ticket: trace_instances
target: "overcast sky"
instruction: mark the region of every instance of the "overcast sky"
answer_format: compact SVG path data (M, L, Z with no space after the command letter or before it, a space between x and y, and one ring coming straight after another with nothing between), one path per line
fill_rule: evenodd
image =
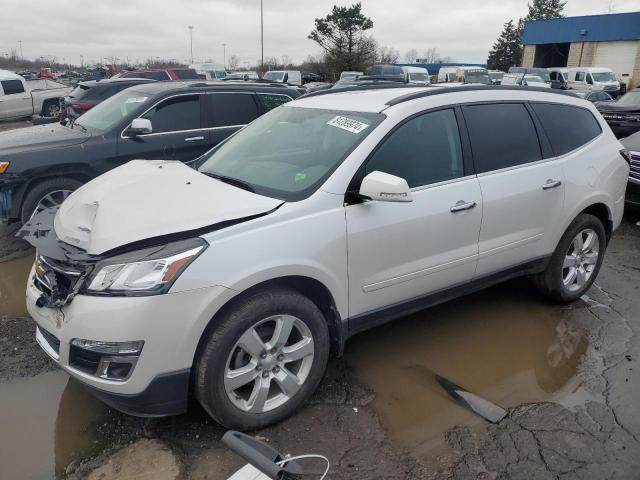
M193 48L196 61L212 60L222 63L224 42L228 57L235 54L243 63L254 64L260 56L260 0L105 0L101 1L57 0L2 0L2 13L0 19L0 56L14 49L20 54L18 41L22 40L23 57L55 56L59 60L79 64L81 54L87 63L114 56L132 62L143 61L149 57L174 58L184 62L189 60L189 25L193 25ZM402 58L407 50L415 48L420 53L432 47L458 62L484 62L491 47L506 20L526 15L528 0L363 0L363 10L375 22L371 33L379 43L399 50ZM334 4L349 5L354 1L330 0L264 0L265 56L281 57L287 55L296 62L320 51L315 43L306 38L314 27L314 18L327 15ZM565 9L568 16L640 10L640 0L569 0Z

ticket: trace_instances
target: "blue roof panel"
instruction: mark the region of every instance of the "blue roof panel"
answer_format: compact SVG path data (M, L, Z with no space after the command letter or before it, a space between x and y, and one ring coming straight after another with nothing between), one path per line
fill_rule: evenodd
M606 41L640 40L640 12L571 17L547 20L531 21L526 22L522 39L524 44L539 44L562 43Z

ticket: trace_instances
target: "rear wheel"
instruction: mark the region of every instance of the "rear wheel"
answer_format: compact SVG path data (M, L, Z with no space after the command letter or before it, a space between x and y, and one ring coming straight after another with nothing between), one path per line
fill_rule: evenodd
M591 286L595 280L603 262L606 245L606 233L601 221L597 217L587 214L580 214L566 230L557 247L546 270L534 277L534 283L544 294L554 300L562 302L571 302L581 297Z
M82 184L82 183L74 179L68 178L51 178L35 184L29 191L24 199L21 211L21 220L24 224L37 213L47 208L60 206L68 196Z
M214 419L227 428L244 430L257 429L279 421L294 413L310 396L316 388L324 373L329 355L329 334L324 316L313 302L298 292L284 289L274 289L258 292L238 304L220 318L217 326L210 334L196 362L196 396L204 408Z

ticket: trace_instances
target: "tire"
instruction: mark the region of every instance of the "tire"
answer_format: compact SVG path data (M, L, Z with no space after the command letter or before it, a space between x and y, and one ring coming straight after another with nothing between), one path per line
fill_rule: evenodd
M44 102L42 109L42 116L47 117L58 117L60 109L59 106L59 99L54 100L48 100Z
M324 374L329 356L330 340L326 320L317 306L309 299L296 291L280 288L275 288L256 292L238 302L216 319L216 325L206 337L196 361L194 372L194 392L197 399L211 417L226 428L240 430L255 430L280 421L293 414L306 402L317 387ZM275 337L276 325L283 325L293 322L292 333L282 350L282 345L265 355L265 350L270 348ZM242 385L234 389L232 373L247 372L238 383ZM296 361L281 360L285 356L293 358L305 352L306 356ZM258 333L261 343L253 344L254 332ZM286 383L292 394L286 395L286 388L279 386ZM293 378L301 380L300 384L289 382ZM251 349L238 343L260 347ZM266 392L265 396L253 393ZM311 336L311 348L307 340Z
M607 242L605 229L602 223L597 217L584 213L577 216L564 233L557 246L545 271L533 277L534 285L546 296L556 302L567 303L577 300L589 289L597 277L603 261ZM589 244L592 232L597 240L597 244L591 243L597 250L597 256L593 257L593 249L590 254L585 252ZM576 248L579 244L577 239L580 234L584 251L580 249L581 255L575 254ZM571 269L576 269L576 278L568 285L567 283L572 277ZM580 266L585 271L584 278L580 270ZM584 281L580 281L581 276Z
M53 202L45 202L42 206L55 206L54 203L60 204L68 195L82 185L80 181L70 178L60 177L62 178L50 178L37 183L30 188L23 201L20 216L22 223L26 223L33 215L41 202L49 195L53 195Z

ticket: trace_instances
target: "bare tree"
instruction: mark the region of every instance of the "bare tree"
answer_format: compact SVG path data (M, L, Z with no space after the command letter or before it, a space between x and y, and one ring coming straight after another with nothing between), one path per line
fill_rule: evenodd
M377 62L384 64L392 64L397 63L400 55L399 51L391 47L383 46L378 49L377 56Z
M444 56L439 53L436 47L433 47L423 52L422 56L420 56L420 63L450 63L452 59L448 56Z
M418 58L418 52L415 48L407 51L404 56L405 63L415 63L417 58Z
M235 70L237 69L240 62L239 58L235 55L231 55L228 60L227 62L230 70Z

